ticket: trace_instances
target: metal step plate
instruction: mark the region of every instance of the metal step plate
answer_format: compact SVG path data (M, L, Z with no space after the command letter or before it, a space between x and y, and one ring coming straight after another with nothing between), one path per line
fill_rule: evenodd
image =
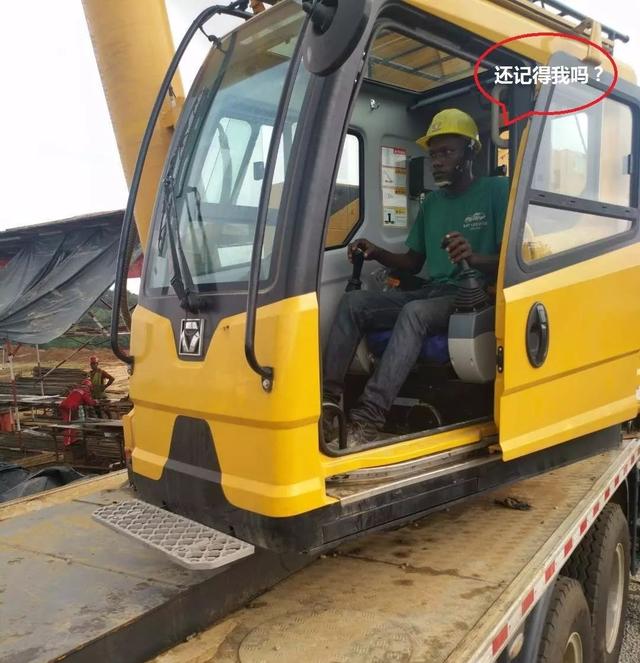
M98 508L93 514L94 519L118 532L129 536L168 555L173 561L189 569L196 570L204 570L220 568L254 553L254 546L231 536L150 504L134 499Z

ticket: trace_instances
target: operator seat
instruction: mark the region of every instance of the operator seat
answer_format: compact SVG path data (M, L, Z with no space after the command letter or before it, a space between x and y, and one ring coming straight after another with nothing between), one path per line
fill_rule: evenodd
M429 364L444 365L450 363L447 332L434 335L429 335L424 339L418 360ZM367 347L370 353L377 358L381 357L392 335L392 329L379 331L368 333L366 339Z

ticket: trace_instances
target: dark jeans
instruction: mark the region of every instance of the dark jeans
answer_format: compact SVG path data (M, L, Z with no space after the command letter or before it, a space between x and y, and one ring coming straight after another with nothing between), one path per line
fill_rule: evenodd
M324 383L323 391L326 398L337 400L343 391L345 376L361 339L368 332L394 329L384 353L357 404L350 414L350 419L374 424L380 428L384 423L386 415L419 355L425 336L441 333L447 329L449 318L452 313L456 290L454 286L438 285L411 291L393 291L381 292L364 290L348 292L342 298L330 333L323 360Z

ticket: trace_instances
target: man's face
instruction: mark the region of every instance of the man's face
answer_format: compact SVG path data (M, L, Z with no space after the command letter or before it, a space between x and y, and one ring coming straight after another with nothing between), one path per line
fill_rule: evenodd
M98 362L93 361L89 363L92 370L96 370L98 367Z
M459 177L460 171L455 168L463 162L465 147L469 141L465 138L458 135L447 134L434 137L429 142L427 148L431 161L432 170L435 181L439 186L445 186L451 184Z

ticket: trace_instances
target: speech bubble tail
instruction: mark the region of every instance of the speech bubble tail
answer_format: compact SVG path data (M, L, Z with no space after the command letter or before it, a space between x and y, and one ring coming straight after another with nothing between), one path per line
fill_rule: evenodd
M502 126L507 127L533 114L532 112L529 112L521 114L512 118L509 115L508 109L504 103L500 103L502 120Z
M542 114L532 111L527 112L523 113L512 118L508 118L508 114L503 114L503 118L507 118L504 122L504 126L509 126L521 120L531 117L535 115Z
M499 102L499 105L501 109L502 123L503 126L508 126L513 123L513 120L510 120L508 110L506 104Z

